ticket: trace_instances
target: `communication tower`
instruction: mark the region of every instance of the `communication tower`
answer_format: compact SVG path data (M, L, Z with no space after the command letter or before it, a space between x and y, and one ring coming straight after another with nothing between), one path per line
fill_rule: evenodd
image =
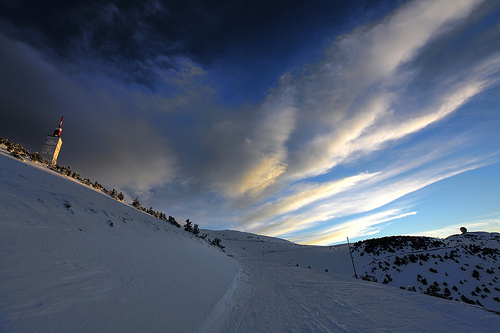
M42 155L43 159L47 160L51 166L56 164L57 159L62 145L62 140L60 136L62 131L62 124L65 117L62 117L59 125L54 131L53 135L47 135L42 151Z

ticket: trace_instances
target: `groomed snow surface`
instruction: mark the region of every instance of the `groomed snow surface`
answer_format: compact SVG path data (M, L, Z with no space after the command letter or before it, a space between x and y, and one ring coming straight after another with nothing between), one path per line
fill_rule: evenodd
M75 181L32 163L15 159L0 148L0 332L408 332L499 332L500 316L474 305L439 298L353 278L351 263L346 246L324 247L302 246L278 239L233 231L201 231L222 240L226 253L189 233Z

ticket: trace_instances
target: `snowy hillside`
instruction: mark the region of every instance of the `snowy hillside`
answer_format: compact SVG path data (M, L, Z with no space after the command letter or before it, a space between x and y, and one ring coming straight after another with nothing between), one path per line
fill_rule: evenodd
M497 276L500 271L500 233L475 232L451 236L445 239L439 239L423 237L389 237L364 241L355 244L353 248L356 260L360 265L360 273L362 278L371 281L379 282L393 286L418 291L441 298L475 304L500 314L500 283Z
M161 332L168 328L173 332L192 332L200 326L228 287L237 271L237 263L219 250L206 242L172 225L115 200L78 182L27 162L20 162L3 152L0 156L0 275L0 332Z
M348 250L347 244L331 246L320 246L300 245L284 240L276 238L229 230L217 231L202 230L203 233L207 233L212 238L220 238L227 254L232 257L239 259L259 260L269 262L276 262L291 266L331 272L351 277L353 273L352 265Z
M500 314L500 283L497 277L500 270L500 234L476 232L463 235L454 235L444 239L421 237L398 236L375 239L351 244L357 276L365 280L385 284L399 288L412 290L434 296L477 305ZM309 246L296 244L274 238L225 230L227 231L206 231L210 236L220 238L228 254L234 257L277 262L292 266L305 268L349 276L353 276L354 272L347 244L330 246Z
M203 231L210 239L221 238L225 253L206 241L78 182L32 163L13 158L0 148L0 290L0 332L367 332L431 331L436 332L496 332L500 326L500 316L484 310L481 306L446 300L393 287L352 278L352 266L346 245L327 247L297 245L284 240L235 231ZM359 246L355 256L359 276L367 269L361 262L377 259L367 253L361 256L363 247ZM481 277L488 276L487 269L495 269L488 258L482 264ZM477 262L474 258L466 269L469 275ZM450 238L447 252L451 251L455 240ZM400 278L391 270L393 282ZM459 292L465 293L465 284L459 286ZM465 265L465 256L456 260ZM481 302L485 307L490 305L481 298ZM396 253L379 253L387 257Z

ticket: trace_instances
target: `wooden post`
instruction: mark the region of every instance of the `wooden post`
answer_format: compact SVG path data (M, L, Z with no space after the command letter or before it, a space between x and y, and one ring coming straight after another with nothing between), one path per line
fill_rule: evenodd
M355 278L358 279L355 267L353 258L351 250L349 240L347 236L347 240L349 251L349 252L351 259L353 267L354 273Z

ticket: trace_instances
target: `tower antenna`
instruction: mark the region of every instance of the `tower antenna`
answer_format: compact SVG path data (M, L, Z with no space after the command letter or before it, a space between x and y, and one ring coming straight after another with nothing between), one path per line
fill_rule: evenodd
M62 117L59 125L54 131L54 132L53 136L56 137L60 137L62 130L62 125L64 118L65 117Z

